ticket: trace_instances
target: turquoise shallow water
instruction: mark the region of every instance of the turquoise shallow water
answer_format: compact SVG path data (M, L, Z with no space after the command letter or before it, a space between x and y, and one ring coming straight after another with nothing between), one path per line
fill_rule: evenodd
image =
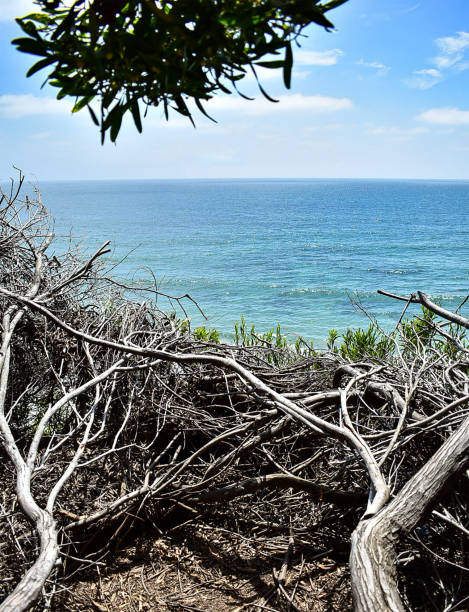
M368 322L351 304L349 295L356 295L384 326L389 328L399 315L401 304L377 295L378 287L402 294L420 289L443 301L449 307L456 307L469 290L469 181L265 180L230 180L156 181L107 181L39 183L43 200L54 215L58 232L72 231L90 251L105 240L111 239L114 247L112 258L116 261L129 254L118 270L122 277L144 276L144 267L152 268L164 291L180 293L190 292L209 316L209 324L228 334L242 314L260 331L280 323L286 332L302 335L322 345L329 329L365 326ZM195 310L190 311L197 325L201 321Z

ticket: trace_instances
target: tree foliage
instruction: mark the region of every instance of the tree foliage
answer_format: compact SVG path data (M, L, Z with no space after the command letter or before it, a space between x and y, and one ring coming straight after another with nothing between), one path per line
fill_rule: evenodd
M48 67L53 68L44 81L59 89L57 98L76 97L73 113L87 107L93 120L100 128L102 140L108 130L112 141L116 140L125 114L130 111L138 131L142 131L141 109L162 105L166 118L171 108L193 121L187 101L192 99L200 111L206 115L203 104L218 92L232 93L241 79L251 72L257 78L256 67L282 69L285 86L290 87L293 58L292 43L297 42L305 27L313 23L326 29L334 28L325 14L347 0L90 0L77 0L70 7L60 0L37 0L40 11L16 20L26 35L13 41L18 50L41 57L27 72L28 76ZM91 102L97 98L101 106L98 114L92 109ZM271 100L257 79L261 92Z

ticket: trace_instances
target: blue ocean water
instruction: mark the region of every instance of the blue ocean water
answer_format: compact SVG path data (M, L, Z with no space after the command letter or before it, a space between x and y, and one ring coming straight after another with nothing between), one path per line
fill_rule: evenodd
M385 328L390 328L399 316L403 304L376 294L378 288L404 294L421 289L454 309L469 291L469 181L287 180L124 180L116 181L45 182L39 184L44 203L55 216L57 232L70 232L82 240L89 252L109 238L113 242L112 261L118 261L128 255L116 272L127 279L144 277L146 268L152 269L163 291L178 294L189 292L201 305L209 319L208 323L227 336L233 331L233 323L242 315L260 331L281 323L284 332L302 335L322 347L330 327L343 331L348 327L366 326L369 322L351 303L350 296L357 297ZM196 326L203 321L194 307L189 311Z

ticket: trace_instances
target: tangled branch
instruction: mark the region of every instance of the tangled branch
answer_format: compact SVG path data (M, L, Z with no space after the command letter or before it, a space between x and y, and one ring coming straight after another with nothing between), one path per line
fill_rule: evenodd
M128 285L110 280L104 270L107 243L86 259L73 249L57 253L50 219L37 194L33 200L21 196L21 183L0 197L0 252L2 331L0 362L0 479L4 493L0 506L2 612L26 609L37 601L57 599L62 586L90 566L100 567L139 526L148 525L161 533L203 524L208 531L222 528L247 542L255 557L261 555L256 534L262 529L273 539L277 530L287 529L282 566L272 570L273 581L262 601L280 609L311 610L310 591L298 588L305 566L327 540L328 551L349 550L351 589L357 610L428 609L430 598L419 604L419 584L441 585L428 591L449 609L467 596L467 476L464 472L469 444L469 366L465 336L469 321L434 304L423 292L401 299L420 302L427 310L413 320L402 319L393 333L358 347L358 335L331 351L316 352L306 342L294 348L257 337L256 342L233 345L201 341L192 334L187 321L156 306L151 291L146 300L132 298ZM295 588L289 591L288 574L293 563L300 563ZM426 572L415 578L415 567L420 564ZM342 609L351 603L345 594Z

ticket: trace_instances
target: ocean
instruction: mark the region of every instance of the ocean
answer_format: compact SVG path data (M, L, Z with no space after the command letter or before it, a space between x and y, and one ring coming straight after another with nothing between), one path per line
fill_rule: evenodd
M82 242L86 252L91 252L105 240L113 241L109 264L122 263L112 272L132 283L153 273L162 291L178 295L189 292L208 316L206 323L194 306L188 309L193 324L217 328L226 339L231 337L234 322L242 316L260 332L280 324L293 342L298 334L323 347L330 328L339 330L368 326L368 319L354 303L358 301L386 329L392 328L398 318L403 304L376 294L378 288L405 295L420 289L450 308L456 308L469 291L469 181L309 180L238 180L148 180L40 182L36 185L55 220L57 234L70 233Z

